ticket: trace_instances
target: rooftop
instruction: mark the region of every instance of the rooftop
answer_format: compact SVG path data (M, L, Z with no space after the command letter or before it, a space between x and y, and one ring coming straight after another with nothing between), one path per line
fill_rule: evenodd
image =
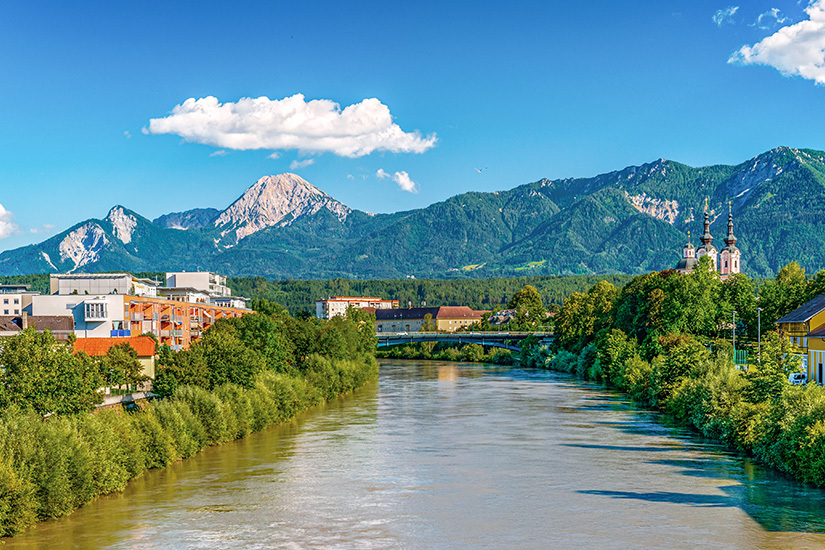
M139 336L137 337L107 338L77 338L74 345L74 350L76 353L82 351L91 356L105 356L108 352L110 348L123 343L127 343L137 351L138 356L146 357L155 355L156 349L155 341L151 338L146 336Z
M802 323L806 322L825 309L825 293L823 293L791 312L776 321L776 323Z

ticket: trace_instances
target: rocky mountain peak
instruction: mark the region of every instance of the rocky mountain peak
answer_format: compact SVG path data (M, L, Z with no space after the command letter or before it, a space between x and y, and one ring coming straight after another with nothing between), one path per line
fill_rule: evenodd
M295 220L303 216L314 214L325 208L344 222L352 210L295 174L285 173L283 174L263 177L248 189L213 222L216 227L223 228L222 236L234 230L236 242L256 232L268 227L289 225Z
M125 244L131 243L133 233L137 224L136 216L129 214L122 206L118 205L110 210L105 219L113 225L113 232L116 237Z

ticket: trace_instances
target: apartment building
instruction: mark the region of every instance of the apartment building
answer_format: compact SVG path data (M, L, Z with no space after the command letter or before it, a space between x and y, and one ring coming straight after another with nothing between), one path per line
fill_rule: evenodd
M336 316L343 316L346 312L347 308L354 307L359 309L368 308L372 308L378 310L398 308L399 304L398 300L387 300L377 297L354 297L338 296L316 301L316 317L320 319L329 319Z
M206 291L197 287L158 287L155 281L136 278L130 274L118 273L114 274L63 274L50 276L51 295L31 297L30 315L34 318L44 316L67 316L72 319L77 338L120 338L137 336L144 333L152 333L164 344L176 349L185 349L218 319L239 317L250 312L242 298L232 297L228 287L218 288L220 304L212 302L215 298ZM222 277L207 273L205 277L194 277L196 281L225 281ZM167 281L175 282L181 279L167 277Z

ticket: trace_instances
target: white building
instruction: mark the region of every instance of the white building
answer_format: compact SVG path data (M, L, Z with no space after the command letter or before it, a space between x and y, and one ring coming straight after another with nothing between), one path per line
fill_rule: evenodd
M101 273L97 274L50 274L50 294L55 295L105 295L112 294L156 297L159 282L148 279L139 279L128 273Z
M212 297L231 296L231 290L226 285L227 277L209 272L187 272L170 272L166 274L166 287L189 287L206 292Z
M0 285L0 316L9 316L14 317L21 316L27 306L31 304L31 297L39 294L36 292L31 292L29 285Z
M123 332L126 326L128 312L124 302L125 296L117 294L93 295L69 294L67 295L38 295L32 297L31 309L32 315L36 317L55 316L72 316L74 320L74 330L76 335L81 338L94 337L99 338L117 336L127 336Z
M366 308L383 309L389 309L398 308L399 304L398 300L386 300L376 297L329 297L328 299L316 300L316 317L320 319L329 319L336 316L341 316L345 314L348 307L354 307L360 309Z

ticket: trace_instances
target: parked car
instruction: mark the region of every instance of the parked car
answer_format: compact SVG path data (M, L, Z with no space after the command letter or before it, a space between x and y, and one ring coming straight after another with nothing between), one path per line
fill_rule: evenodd
M793 385L803 385L807 383L807 373L803 372L798 372L796 373L791 373L789 376L789 383Z

